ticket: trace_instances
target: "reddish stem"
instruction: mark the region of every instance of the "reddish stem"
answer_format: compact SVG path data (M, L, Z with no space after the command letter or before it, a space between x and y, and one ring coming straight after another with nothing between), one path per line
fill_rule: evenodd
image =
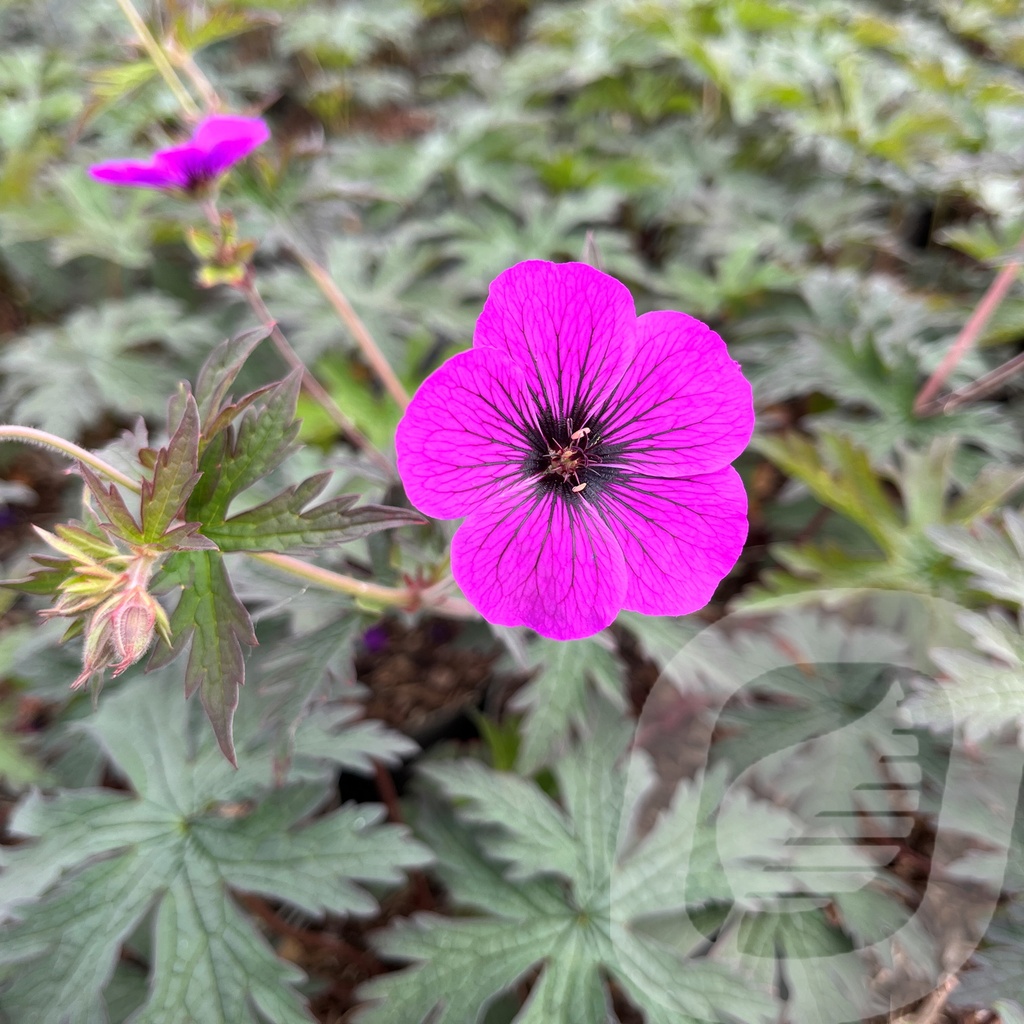
M404 823L393 778L384 765L376 761L375 766L375 776L379 795L383 804L387 807L389 820L399 824ZM433 910L436 904L424 874L418 871L410 871L409 878L417 907L422 910Z
M991 284L939 366L922 388L915 401L914 412L919 416L926 416L941 411L943 404L935 401L938 393L955 367L975 344L988 321L1001 304L1013 283L1021 266L1021 262L1014 260L1005 265Z
M375 975L381 973L383 968L375 956L352 945L338 936L324 932L312 930L293 925L286 921L261 898L251 895L244 895L239 898L246 909L266 923L275 933L292 938L308 947L313 946L330 951L342 961L350 962L358 967L368 975Z

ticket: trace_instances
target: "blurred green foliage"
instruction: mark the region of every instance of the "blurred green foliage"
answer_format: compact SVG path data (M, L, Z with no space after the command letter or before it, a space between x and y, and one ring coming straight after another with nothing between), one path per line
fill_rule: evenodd
M668 720L712 736L711 711L743 674L727 656L680 665L675 656L701 624L624 615L609 636L553 648L509 630L494 630L513 667L534 674L484 733L502 755L499 770L441 765L409 799L411 816L453 898L379 940L383 953L420 966L372 981L367 1019L416 1024L458 979L481 934L488 962L443 1020L599 1023L633 1011L646 1021L792 1019L822 1024L831 991L868 991L886 969L940 962L954 943L913 932L894 963L850 969L826 983L798 958L843 953L906 921L916 898L905 865L858 864L872 883L855 894L826 886L816 904L786 913L777 899L730 906L719 873L759 848L756 823L813 822L820 809L801 781L826 779L853 736L859 752L884 748L871 709L901 705L920 750L926 797L914 819L916 841L934 832L954 725L969 743L980 780L1009 777L1024 718L1024 529L1016 507L1024 480L1024 408L1018 379L949 414L919 417L913 403L995 274L1024 238L1024 2L1010 0L166 0L139 7L201 102L190 59L231 110L265 115L275 138L226 182L221 204L259 244L255 267L266 301L298 351L374 443L389 448L398 414L294 253L312 253L331 273L410 388L469 339L490 279L521 258L588 259L626 282L642 310L683 308L718 329L755 384L759 437L740 464L751 499L751 543L707 618L742 607L732 651L748 668L787 653L800 671L766 676L730 705L711 741L712 798L686 787L629 862L614 831L641 796L614 773L622 729L659 674L678 701L654 693L635 733L641 746ZM201 213L164 195L105 188L86 176L90 162L146 154L183 134L181 111L113 0L0 0L0 418L110 445L111 461L138 453L140 433L115 439L141 415L155 427L177 380L190 377L221 338L252 323L236 292L198 287L184 235ZM46 634L5 633L0 719L0 776L11 795L33 782L62 783L56 796L23 804L10 835L42 837L0 865L39 855L39 890L1 904L23 946L1 944L4 976L24 975L0 999L11 1024L162 1020L164 988L145 1005L140 967L168 979L167 929L148 939L151 909L125 897L115 862L91 862L88 818L56 821L132 747L107 706L138 709L151 679L130 671L97 716L62 688L75 672ZM327 786L310 757L367 771L411 748L344 715L310 741L310 716L346 697L358 635L380 611L246 565L231 578L263 645L247 661L246 738L265 772L238 804L225 789L182 813L228 834L277 813L285 828L317 809L316 798L286 809L271 781ZM607 906L584 921L617 857L655 873L659 838L687 821L703 843L729 806L750 812L687 900L653 886L621 922ZM1021 827L1017 824L1004 900L986 948L954 1000L963 1007L1021 1002ZM305 450L254 488L263 501L327 467L369 502L401 500L341 443L327 419L303 400ZM372 538L323 559L388 584L445 561L446 526ZM956 389L1015 355L1024 337L1024 300L1017 289L947 380ZM974 800L957 803L962 850L943 870L999 892ZM914 646L920 679L828 670L856 649L886 652ZM102 875L101 896L124 922L89 967L87 885ZM188 989L190 1013L257 969L254 952L236 974L209 943L202 963L231 977ZM888 593L866 613L823 607L795 620L798 603L865 588ZM905 594L961 609L927 630L895 610ZM397 831L370 831L388 864L414 866L425 856ZM251 1019L274 1001L303 1020L292 971L280 969ZM252 949L264 951L227 892L228 871L211 899ZM615 961L603 929L622 928L654 967ZM282 376L285 368L261 348L242 374L248 387ZM74 955L39 966L63 923L77 917ZM275 868L249 889L288 905L288 874ZM345 868L324 882L323 908L348 908ZM190 779L198 762L184 748L152 755ZM665 982L710 959L707 986ZM119 860L138 858L138 837L111 833ZM81 827L85 853L66 858L59 836ZM892 810L875 806L856 819L864 837ZM552 828L551 865L526 841ZM27 727L20 705L43 701L45 722ZM522 978L542 958L548 963L531 999ZM656 896L675 913L636 925ZM188 900L178 876L158 913ZM76 971L88 968L90 1007L80 1002ZM133 775L132 822L148 793ZM732 998L735 983L759 989L748 1005ZM851 1020L866 1009L854 998L838 1003ZM501 964L517 935L517 970ZM188 729L168 712L158 729Z

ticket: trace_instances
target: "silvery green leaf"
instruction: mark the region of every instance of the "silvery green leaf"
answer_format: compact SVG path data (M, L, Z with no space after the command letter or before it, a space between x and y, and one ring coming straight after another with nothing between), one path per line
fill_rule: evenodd
M1000 613L993 611L988 617L969 612L960 615L960 624L971 634L975 649L935 648L931 655L942 674L942 681L920 680L917 691L906 702L906 713L914 723L939 731L947 731L955 726L963 729L964 740L972 744L1009 728L1020 738L1024 724L1024 689L1021 684L1024 667L1024 639L1019 628Z
M306 1024L310 1019L295 986L303 973L278 958L236 904L235 891L263 894L309 913L373 914L378 904L361 883L383 886L399 884L406 869L425 863L428 853L398 827L379 824L384 809L371 805L350 806L308 820L325 798L324 782L292 784L267 792L270 751L250 748L238 772L227 765L206 729L192 740L179 687L163 673L139 680L106 699L87 724L130 787L130 793L83 790L47 797L32 795L15 813L11 827L26 840L9 857L0 881L0 905L10 919L0 950L0 1007L21 1024L88 1024L102 1019L103 992L117 964L121 944L152 911L156 915L149 996L130 1024L179 1024L184 1019L220 1024Z
M414 962L403 971L371 980L360 993L371 1002L357 1018L362 1024L433 1021L460 1024L480 1021L494 998L540 967L515 1024L602 1024L609 1019L609 996L602 978L611 976L651 1021L680 1024L702 1021L770 1021L776 1012L761 988L740 982L727 968L688 956L701 937L691 925L687 946L682 929L668 942L643 925L713 899L731 899L737 881L773 862L787 872L785 842L795 829L790 816L745 794L723 794L723 780L705 780L682 786L646 832L640 826L653 781L643 754L630 772L631 724L603 701L593 701L585 731L553 766L559 802L528 780L469 761L437 762L423 775L454 804L456 818L427 797L414 823L438 857L437 870L453 901L472 915L447 919L425 914L383 933L379 947L386 956Z
M959 566L975 574L972 580L973 585L996 597L1011 601L1018 605L1024 605L1024 516L1011 509L1003 510L1001 518L1001 529L989 522L978 522L969 527L933 527L928 534L940 549L953 557Z
M526 651L532 665L536 666L534 677L514 695L511 708L524 713L520 729L521 742L517 764L520 771L530 773L551 762L564 746L572 728L584 720L591 695L595 689L617 706L625 707L621 668L606 638L599 636L577 641L561 642L540 638Z

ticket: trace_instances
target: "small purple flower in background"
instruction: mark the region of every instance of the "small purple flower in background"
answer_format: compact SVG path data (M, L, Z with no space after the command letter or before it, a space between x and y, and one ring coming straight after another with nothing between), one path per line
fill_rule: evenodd
M494 281L475 330L473 348L450 359L422 384L397 430L398 467L412 504L435 519L466 517L451 543L452 573L468 599L493 624L529 627L550 638L566 640L590 636L610 624L621 608L649 614L680 615L703 608L739 556L747 534L747 500L738 473L729 465L749 443L754 421L751 390L719 336L702 323L680 312L652 312L637 318L630 292L616 280L584 264L528 261L508 269Z
M94 179L113 185L197 193L214 181L231 167L269 139L269 129L260 118L214 115L202 120L187 143L157 151L149 161L111 161L92 166L89 172Z

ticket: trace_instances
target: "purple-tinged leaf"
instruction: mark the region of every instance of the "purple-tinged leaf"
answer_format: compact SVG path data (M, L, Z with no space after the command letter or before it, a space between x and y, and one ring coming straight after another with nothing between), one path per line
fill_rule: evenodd
M202 444L199 458L200 478L193 489L185 508L184 517L190 521L209 521L207 508L219 490L222 474L229 457L228 452L231 439L227 430L221 430Z
M183 587L178 603L170 619L172 646L157 649L150 662L150 669L169 663L190 645L185 677L186 698L198 691L221 750L231 763L237 765L232 736L232 721L238 702L238 692L245 680L245 666L242 645L255 646L257 642L248 612L235 593L220 555L214 552L199 551L175 554L173 567L168 567L168 575L174 574Z
M323 490L332 474L320 473L284 491L265 503L231 518L224 523L205 527L206 534L224 551L271 551L320 550L326 546L347 543L386 528L424 522L417 513L404 509L373 505L351 508L357 498L351 495L339 496L304 512L304 508Z
M221 433L204 449L198 469L216 476L215 488L208 485L197 488L188 506L188 518L207 524L225 519L230 501L275 469L291 452L299 427L294 417L301 381L301 371L295 371L265 392L263 399L246 410L234 436L228 436L223 443L218 443Z
M163 534L161 538L161 547L167 550L181 551L202 550L213 551L218 550L217 545L206 537L200 532L203 527L201 523L190 522L178 525Z
M182 388L181 415L168 443L158 454L154 467L152 481L143 481L141 506L142 530L145 543L153 543L159 541L180 513L200 476L197 469L200 428L199 412L195 399Z
M230 389L242 367L256 346L270 334L270 327L260 326L224 341L215 348L204 364L196 380L195 397L202 422L206 425L205 436L211 436L209 421L217 415L224 404Z
M140 543L143 539L141 528L129 510L115 485L106 483L85 464L79 462L79 470L100 511L107 517L107 524L115 535L129 542Z
M271 384L260 388L244 396L236 402L223 406L214 418L205 422L200 448L202 452L208 443L232 423L248 408L263 397L277 385Z

